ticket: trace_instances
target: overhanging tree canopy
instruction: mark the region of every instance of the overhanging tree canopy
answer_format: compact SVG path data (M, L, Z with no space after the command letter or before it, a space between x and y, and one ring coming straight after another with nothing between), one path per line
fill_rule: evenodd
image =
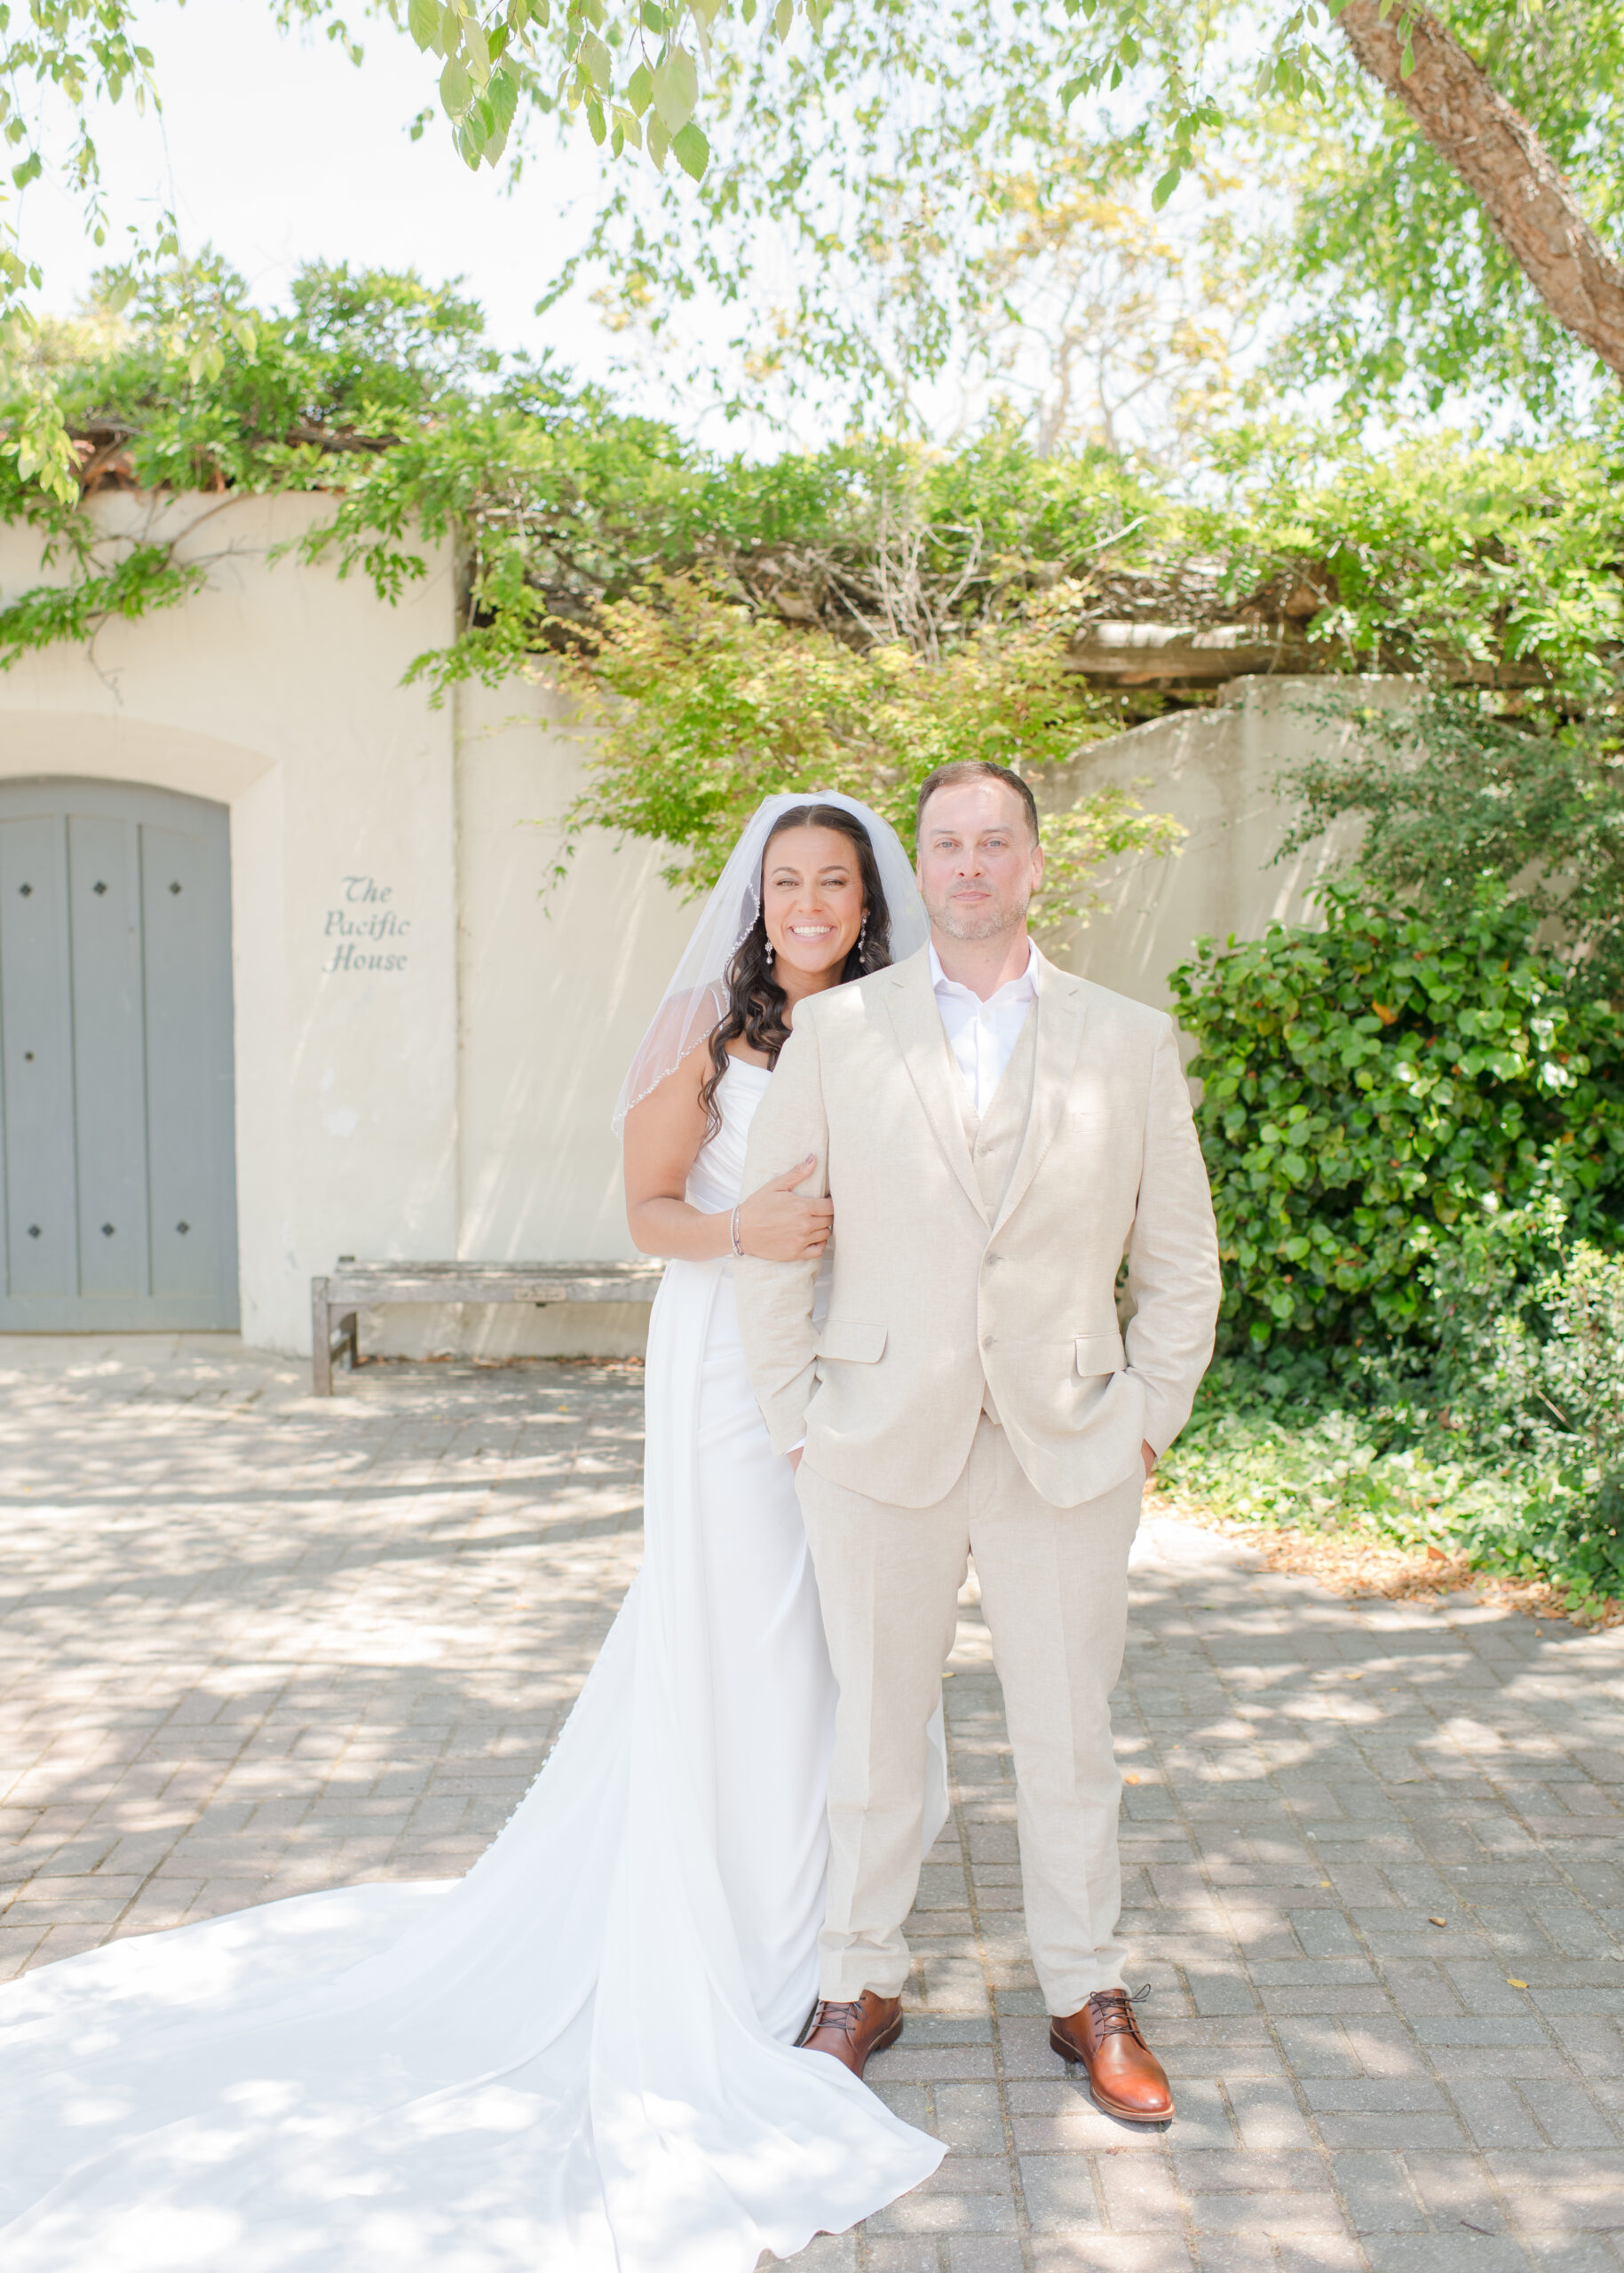
M1129 162L1165 196L1206 148L1245 137L1286 154L1284 190L1297 213L1276 266L1321 288L1301 338L1305 368L1377 393L1416 372L1436 401L1450 388L1541 395L1541 368L1558 342L1580 341L1614 371L1624 353L1624 288L1615 249L1624 179L1619 123L1624 31L1612 0L1531 13L1509 0L1454 0L1441 17L1399 4L1383 24L1380 0L374 0L368 12L401 22L429 56L460 149L477 166L512 150L527 117L577 118L606 153L662 168L663 218L613 170L593 256L609 260L629 302L659 313L700 286L754 311L749 349L819 364L893 411L913 376L939 366L956 325L988 287L984 254L1012 170L1057 194ZM66 108L75 123L57 160L101 228L91 118L98 103L149 95L151 58L132 36L130 0L29 0L0 24L0 115L20 186L45 162L45 117ZM37 376L6 439L22 471L69 494L75 472L47 379ZM0 352L20 360L31 272L0 210ZM764 233L782 223L795 273L774 305L756 263ZM360 52L333 0L273 0L282 20L312 22ZM242 340L209 331L201 321L188 351L202 368ZM861 305L841 305L860 271L881 280ZM1545 384L1543 408L1554 417L1572 405Z

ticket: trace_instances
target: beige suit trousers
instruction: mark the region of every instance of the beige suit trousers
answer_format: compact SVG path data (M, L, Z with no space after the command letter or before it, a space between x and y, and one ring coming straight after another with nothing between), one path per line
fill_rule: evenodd
M1002 1429L984 1415L962 1474L942 1501L921 1509L885 1505L830 1481L803 1460L797 1478L839 1695L828 1803L831 1849L820 1993L829 2000L901 1993L911 1961L902 1928L917 1891L925 1794L926 1729L956 1626L956 1596L973 1554L1003 1696L1016 1773L1019 1848L1028 1944L1050 2014L1071 2015L1095 1989L1122 1985L1122 1952L1115 1938L1121 1896L1117 1832L1121 1783L1113 1748L1109 1699L1121 1669L1126 1631L1128 1555L1140 1518L1142 1475L1076 1506L1055 1508L1027 1481Z

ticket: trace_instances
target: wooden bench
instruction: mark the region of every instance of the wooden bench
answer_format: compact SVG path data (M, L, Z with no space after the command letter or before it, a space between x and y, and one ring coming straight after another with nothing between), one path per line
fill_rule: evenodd
M347 1350L352 1367L359 1365L358 1323L360 1309L368 1305L524 1303L543 1307L566 1303L652 1303L664 1266L657 1262L493 1263L410 1262L361 1263L342 1257L333 1274L312 1279L313 1390L318 1396L332 1395L334 1358Z

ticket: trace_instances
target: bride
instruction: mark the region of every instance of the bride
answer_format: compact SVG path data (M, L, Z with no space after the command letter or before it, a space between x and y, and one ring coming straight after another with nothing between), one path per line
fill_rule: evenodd
M747 1129L798 1002L922 944L925 925L902 847L885 823L850 799L776 797L757 811L710 899L622 1091L629 1217L638 1246L672 1256L653 1311L646 1369L646 1559L553 1753L501 1836L461 1881L371 1885L290 1899L62 1960L0 1991L0 2262L12 2273L747 2273L765 2251L788 2258L821 2229L842 2230L929 2175L944 2150L897 2118L837 2061L794 2045L815 1997L833 1690L789 1462L772 1456L738 1347L729 1265L739 1252L788 1260L823 1250L829 1210L793 1192L805 1162L739 1204ZM939 1772L931 1837L946 1811Z

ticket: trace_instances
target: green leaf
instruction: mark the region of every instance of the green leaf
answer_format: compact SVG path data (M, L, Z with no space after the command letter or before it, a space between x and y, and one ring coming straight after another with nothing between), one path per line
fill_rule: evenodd
M1155 184L1152 196L1153 210L1161 210L1180 183L1184 169L1176 162L1163 172Z
M31 152L27 159L12 170L12 177L16 186L20 189L39 177L43 169L43 160L40 152Z
M454 118L460 117L466 110L471 98L471 83L468 74L458 57L453 56L447 60L440 75L440 87L442 102L448 114Z
M519 82L511 67L503 65L494 71L486 93L494 118L495 134L503 143L511 131L517 110L519 91Z
M408 24L410 34L420 50L428 50L439 46L441 12L438 0L409 0Z
M603 109L596 98L589 96L585 104L585 110L590 134L594 144L600 147L606 139L606 123Z
M657 67L653 77L653 100L662 123L672 137L691 118L697 104L698 90L697 70L691 54L679 46L672 48Z
M599 91L606 93L611 89L613 73L612 59L607 46L595 33L589 31L583 35L576 52L575 62Z
M646 63L640 60L633 71L627 84L627 99L634 114L640 118L647 110L654 98L654 79Z
M670 138L658 113L649 115L646 130L648 154L658 170L663 172L665 159L670 147Z
M777 0L773 19L774 30L780 42L787 41L794 21L794 0Z
M673 139L670 149L685 171L696 181L702 178L709 162L709 147L707 139L695 122L690 120Z

